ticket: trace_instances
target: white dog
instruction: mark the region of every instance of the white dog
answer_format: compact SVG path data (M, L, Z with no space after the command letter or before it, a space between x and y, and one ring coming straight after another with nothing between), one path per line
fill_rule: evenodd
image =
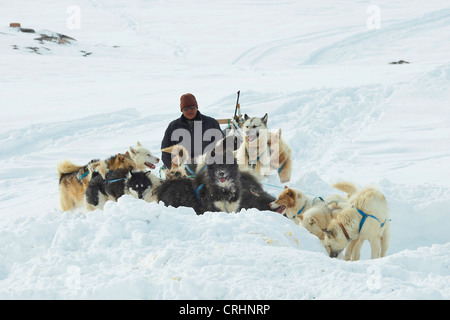
M242 128L243 132L243 142L235 152L235 156L241 170L251 171L261 180L270 174L271 168L270 148L269 148L268 143L269 135L267 127L268 114L266 113L262 118L256 117L250 118L246 113L244 116L244 123Z
M333 186L339 186L340 190L354 192L350 197L348 204L339 204L335 218L332 219L325 232L325 237L322 241L322 243L329 253L331 257L335 257L347 247L345 254L345 259L354 261L359 260L361 247L364 241L369 240L371 247L371 259L384 257L388 248L390 239L390 226L388 214L388 204L384 195L379 191L372 187L367 187L357 192L353 185L346 185L344 182Z
M147 168L151 169L155 169L155 164L159 163L160 159L152 155L152 154L148 149L143 147L140 142L137 142L137 147L130 147L130 152L131 158L135 161L137 170L144 170Z

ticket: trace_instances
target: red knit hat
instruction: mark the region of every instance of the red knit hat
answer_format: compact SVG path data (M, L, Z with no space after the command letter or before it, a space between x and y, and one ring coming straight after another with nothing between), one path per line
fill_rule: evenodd
M198 107L198 105L196 99L194 95L190 93L185 93L187 94L183 94L180 98L180 108L181 110L185 107L193 106Z

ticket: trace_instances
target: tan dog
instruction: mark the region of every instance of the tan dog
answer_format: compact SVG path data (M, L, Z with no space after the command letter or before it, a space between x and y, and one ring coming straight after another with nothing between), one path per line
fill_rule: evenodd
M92 171L90 171L88 165L82 166L75 165L70 160L65 160L58 164L57 168L59 180L60 200L61 210L66 211L80 207L83 203L83 197L92 175ZM96 162L100 160L92 160Z
M277 199L269 204L270 208L281 214L285 214L289 219L293 220L296 224L301 225L320 239L324 238L323 230L328 226L332 218L334 208L337 207L337 202L346 200L337 194L324 199L320 197L310 196L299 190L286 187L280 194Z
M335 217L330 223L325 232L325 237L322 243L329 253L331 257L335 257L347 247L345 254L345 259L354 261L359 260L361 247L364 241L369 240L371 247L371 259L384 257L388 248L390 239L390 225L388 215L388 204L384 195L379 191L372 187L367 187L350 195L349 204L340 204ZM340 190L346 190L355 191L354 186L341 187L346 183L340 184Z
M290 181L291 173L292 169L291 150L289 147L281 137L281 128L275 133L270 133L269 139L268 143L270 148L270 162L271 168L277 170L279 178L281 183L285 183Z

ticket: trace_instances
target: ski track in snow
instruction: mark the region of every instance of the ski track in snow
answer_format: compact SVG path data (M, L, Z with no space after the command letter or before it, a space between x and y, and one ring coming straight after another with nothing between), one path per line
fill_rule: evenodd
M161 6L183 16L189 4L134 2L130 8L113 1L82 1L84 17L92 15L88 8L117 31L112 37L104 26L90 33L81 33L86 41L64 47L50 44L42 52L42 60L26 60L35 53L25 49L34 41L31 36L0 29L0 39L5 45L0 54L5 59L14 54L21 54L27 67L32 66L33 79L42 76L36 87L46 89L59 80L57 70L67 72L74 82L62 82L68 85L98 77L106 68L116 70L111 81L108 73L92 86L103 81L112 87L98 93L87 84L78 87L78 91L89 90L89 96L66 101L66 108L76 108L81 101L92 100L92 110L82 112L69 121L53 121L42 118L32 119L0 131L0 158L4 163L0 174L0 299L403 299L450 299L450 242L446 224L450 202L449 150L450 124L447 105L450 89L450 69L447 59L448 45L423 56L421 63L388 68L384 64L411 49L415 58L427 50L409 43L436 44L449 29L450 8L419 12L406 18L383 21L381 30L364 31L357 25L338 22L335 28L302 28L284 33L243 38L223 26L230 20L213 15L204 22L226 40L220 41L203 29L204 42L218 47L217 66L209 65L212 56L199 54L207 45L196 47L201 41L187 31L179 29L181 36L170 26L145 20L146 15ZM108 202L104 210L60 212L56 164L67 158L80 165L126 150L139 140L158 157L162 135L172 114L167 112L167 97L148 102L151 93L163 98L168 86L184 85L189 88L220 90L230 80L241 86L241 107L252 117L269 113L269 128L274 131L280 128L293 153L294 169L289 186L322 196L335 193L330 184L340 179L351 180L360 185L375 184L387 197L390 209L392 242L385 258L369 261L370 246L363 245L361 262L348 262L328 257L317 238L277 213L248 210L236 214L212 213L198 216L189 208L170 208L124 196L117 202ZM219 118L228 117L237 96L233 93L223 92L200 110ZM205 0L209 13L234 12L233 7L265 17L265 12L253 3L216 4ZM352 67L367 62L381 71L372 80L350 81L353 72L356 77L365 74ZM49 113L64 97L49 91L46 101L37 105ZM282 187L274 174L266 182L265 189L276 197ZM13 78L0 78L0 83L31 84L6 67L5 72ZM283 10L295 4L259 2L259 6ZM306 77L287 84L296 72L315 76L310 86ZM346 73L332 85L315 86L327 77L340 77L340 72ZM27 112L29 106L25 97L17 97L17 108ZM236 26L240 31L253 30L250 23ZM286 23L297 22L298 16L286 14ZM81 58L80 50L93 51L92 57ZM334 3L318 7L328 14ZM102 59L81 65L78 59ZM109 106L120 95L124 102ZM236 49L227 41L235 36ZM103 95L108 89L111 96L107 101ZM76 75L80 65L86 74ZM46 56L55 56L55 66ZM39 89L28 88L30 96ZM103 34L96 39L95 31ZM348 4L349 13L355 8Z

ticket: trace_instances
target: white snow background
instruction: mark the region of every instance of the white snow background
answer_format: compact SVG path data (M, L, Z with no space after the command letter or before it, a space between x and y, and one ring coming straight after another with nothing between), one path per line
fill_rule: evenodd
M450 168L450 5L448 1L352 1L186 0L174 1L150 0L2 1L0 5L0 108L0 299L450 299ZM369 244L364 245L361 261L351 262L329 258L317 238L278 213L247 210L235 214L209 213L197 217L192 209L166 207L125 196L93 212L60 212L56 163L67 158L80 166L95 158L104 158L127 150L138 141L160 157L159 145L168 122L180 116L179 97L188 91L196 95L200 111L216 118L232 117L237 91L241 90L241 111L255 117L269 113L268 127L274 131L280 128L294 155L293 174L288 186L321 196L336 192L329 185L340 180L350 180L360 186L377 185L386 196L390 205L391 243L386 258L369 260ZM63 33L78 40L72 44L40 43L33 39L37 36L9 29L9 22L22 22L22 27ZM266 190L276 196L282 189L266 185ZM275 175L267 183L282 187ZM388 64L403 59L411 64Z

